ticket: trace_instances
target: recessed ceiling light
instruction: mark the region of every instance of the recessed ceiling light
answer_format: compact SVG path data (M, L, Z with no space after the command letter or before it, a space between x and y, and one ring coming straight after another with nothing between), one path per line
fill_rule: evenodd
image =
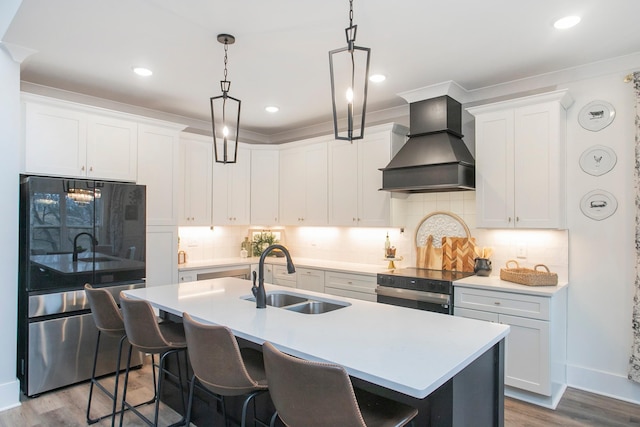
M145 77L151 76L153 73L151 70L143 67L133 67L133 72L140 76Z
M384 81L386 78L386 76L381 74L374 74L369 77L370 82L371 81L377 83Z
M555 21L554 26L557 29L567 29L572 27L576 25L580 22L581 18L578 16L567 16L562 18Z
M279 111L279 107L275 106L269 106L265 107L265 110L270 113L275 113Z

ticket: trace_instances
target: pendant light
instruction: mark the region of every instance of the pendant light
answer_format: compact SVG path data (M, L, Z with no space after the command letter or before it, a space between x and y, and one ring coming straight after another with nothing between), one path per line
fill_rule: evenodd
M329 52L333 114L333 119L335 139L352 141L363 138L364 132L367 96L370 55L371 49L355 45L357 26L353 24L353 0L350 0L349 27L345 29L347 47L336 49ZM338 129L338 121L346 121L348 128L340 133ZM357 115L361 116L359 126L354 122Z
M240 112L241 102L239 99L229 96L229 91L231 82L227 80L227 61L228 45L235 43L235 37L228 34L219 34L216 39L224 45L224 80L220 82L222 95L210 98L212 125L213 129L214 157L215 162L220 163L236 163L238 147L238 139L240 120Z

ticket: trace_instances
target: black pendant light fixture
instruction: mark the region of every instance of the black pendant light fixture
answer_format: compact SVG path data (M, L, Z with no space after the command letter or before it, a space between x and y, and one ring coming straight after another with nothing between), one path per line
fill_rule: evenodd
M212 124L213 130L214 154L215 162L220 163L236 163L238 147L238 139L240 120L240 112L241 102L239 99L229 96L229 91L231 82L227 80L227 60L228 45L235 43L235 37L228 34L219 34L216 39L224 45L224 80L220 82L222 95L210 98Z
M334 131L335 139L352 141L363 138L364 132L367 96L370 56L371 49L355 45L357 26L353 24L353 0L350 0L349 27L345 29L347 43L346 47L329 51ZM340 133L338 128L339 122L346 119L347 129ZM356 125L354 118L360 115L360 124Z

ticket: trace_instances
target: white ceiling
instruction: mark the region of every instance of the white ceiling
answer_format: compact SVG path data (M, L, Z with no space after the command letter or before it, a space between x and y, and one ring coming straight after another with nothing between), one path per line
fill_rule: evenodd
M237 42L229 47L229 79L232 83L230 94L242 100L242 124L245 129L268 136L303 127L332 121L328 51L345 45L344 28L348 26L348 0L235 0L24 0L3 41L37 51L23 62L21 80L210 122L209 97L220 95L219 81L223 79L223 46L215 40L218 33L231 33ZM358 25L358 45L372 48L371 70L388 76L384 84L370 84L368 111L376 111L407 104L396 94L451 80L471 90L638 52L640 48L640 0L440 0L354 0L354 23ZM570 14L580 15L583 21L572 30L558 31L551 25L557 18ZM140 78L131 72L132 66L146 66L155 72L151 78ZM266 105L278 105L281 111L274 115L263 111Z

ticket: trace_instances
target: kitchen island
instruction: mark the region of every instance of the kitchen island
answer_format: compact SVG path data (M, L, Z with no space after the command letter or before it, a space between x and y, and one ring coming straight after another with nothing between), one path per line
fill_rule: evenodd
M244 298L251 297L251 281L234 278L224 278L126 291L127 296L146 300L163 312L179 316L185 311L199 321L228 326L238 338L260 345L267 340L283 351L304 359L336 363L344 366L356 385L416 406L420 411L418 425L503 425L504 339L510 330L508 326L455 317L272 285L265 285L267 292L301 293L315 300L337 302L348 306L330 312L319 314L306 314L270 306L265 309L256 309L255 303Z

